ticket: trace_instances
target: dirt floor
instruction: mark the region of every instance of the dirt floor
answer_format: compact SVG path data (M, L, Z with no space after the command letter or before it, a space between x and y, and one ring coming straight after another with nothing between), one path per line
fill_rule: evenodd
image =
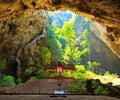
M31 82L27 83L18 85L14 87L7 88L5 92L8 93L39 93L44 94L42 93L47 94L53 94L54 90L55 90L59 89L64 90L65 94L68 94L67 90L68 91L69 89L69 83L72 83L76 81L73 79L40 79L42 80L38 80Z
M58 95L60 96L46 95L0 95L0 100L120 100L120 98L116 98L107 96L97 96L83 95L66 95L62 96Z
M73 79L40 79L42 80L38 80L31 82L22 84L12 87L6 88L5 90L5 94L0 93L0 100L120 100L120 98L118 98L102 95L72 95L68 94L69 86L68 84L72 82L72 83L77 82ZM65 94L63 95L54 94L54 91L59 89L62 90L64 90Z

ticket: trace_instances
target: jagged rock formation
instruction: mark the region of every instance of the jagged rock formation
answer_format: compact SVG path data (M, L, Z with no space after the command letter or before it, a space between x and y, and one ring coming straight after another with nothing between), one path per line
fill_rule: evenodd
M64 0L1 0L0 3L0 21L5 20L3 19L8 19L13 16L21 14L25 12L29 12L29 11L37 9L52 10L59 10L57 9L64 10L69 9L77 13L92 19L104 24L107 28L107 33L104 33L110 38L112 42L105 42L111 49L112 47L113 52L120 57L120 26L119 28L120 19L119 21L120 15L120 1L118 0L104 0L106 1L100 0ZM108 40L104 40L101 36L101 40L105 41L109 41ZM117 51L116 49L117 46Z
M16 70L17 72L17 76L20 76L21 70L21 66L24 67L21 63L21 60L24 65L26 62L24 64L25 58L25 57L29 57L28 54L31 55L33 55L33 52L37 46L37 41L41 40L40 39L40 38L45 37L45 28L47 27L47 23L46 12L42 10L34 10L36 11L25 12L24 14L12 17L7 20L2 20L0 23L0 55L0 59L6 59L7 63L6 68L4 69L0 69L0 71L8 74L16 74ZM9 71L8 73L7 70L9 70ZM10 69L11 69L12 69L11 72Z

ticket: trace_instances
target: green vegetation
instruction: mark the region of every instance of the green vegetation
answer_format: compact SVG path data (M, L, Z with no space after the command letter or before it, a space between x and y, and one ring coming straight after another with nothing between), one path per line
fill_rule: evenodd
M92 93L97 94L109 94L109 92L110 92L108 88L104 87L98 80L95 80L91 79L93 80L89 79L85 80L87 79L83 80L85 79L79 79L77 83L73 83L71 84L70 82L69 86L72 88L68 91L68 93L75 94L86 94L90 93L94 94Z
M27 68L25 70L24 74L28 77L30 78L26 81L30 81L36 79L40 79L44 77L44 73L43 62L42 64L38 63L36 65L36 62L31 58L30 57L27 63ZM16 80L18 81L18 83L22 80L18 78L20 80Z
M108 88L104 88L103 86L99 85L95 88L95 94L108 94L109 92Z
M54 77L55 76L55 72L53 71L49 71L48 74L49 77Z
M0 87L13 86L15 85L15 81L13 76L7 75L1 75L0 73Z
M29 77L31 78L27 80L27 82L31 82L35 80L37 80L37 78L33 76L31 77Z
M4 69L5 67L6 69L6 66L7 62L5 58L1 59L0 60L0 67Z
M65 71L64 74L65 77L72 77L73 75L74 74L69 71Z
M28 62L28 65L25 71L25 74L30 75L30 77L36 77L37 79L45 77L44 76L44 70L43 70L45 65L60 61L61 62L67 63L71 63L76 65L75 78L77 79L81 79L85 81L88 79L95 79L99 78L97 74L99 70L98 69L101 65L100 63L96 61L92 61L91 58L90 49L91 45L89 41L90 41L90 32L91 32L89 27L90 23L90 19L86 18L82 18L81 16L69 13L65 14L65 17L64 14L62 12L58 12L52 13L54 12L49 12L48 15L49 26L46 31L46 35L47 37L42 42L41 48L39 52L38 50L36 53L38 55L39 59L39 63L30 58ZM72 74L68 71L69 72L64 72L64 73L66 77L70 77L74 75ZM52 77L56 74L54 72L50 71L48 74L48 76ZM84 27L85 28L81 28L80 25L82 23ZM79 21L80 20L82 21L80 24ZM110 76L108 73L107 76Z
M40 46L38 52L36 49L34 55L38 57L31 56L28 58L26 58L27 61L23 70L24 70L24 75L28 78L24 81L30 82L34 80L40 79L44 77L44 66L48 64L51 64L58 61L63 62L67 64L75 64L75 75L69 71L65 71L64 74L66 77L70 77L75 76L75 78L79 81L75 84L70 84L71 89L69 92L74 94L83 93L87 93L89 92L87 88L87 81L91 79L99 79L102 83L106 83L110 82L114 78L118 78L118 74L111 74L111 73L107 71L102 75L98 75L98 67L103 66L98 62L96 61L91 59L91 53L90 49L91 45L89 41L90 41L90 34L91 32L89 27L90 23L90 19L81 17L81 16L69 13L69 11L66 15L61 12L57 13L49 13L48 11L48 16L49 26L46 31L46 38L40 40ZM16 85L22 82L23 81L20 77L15 80L13 76L7 75L0 75L0 85L1 87L10 86L14 86L16 81ZM100 84L99 83L98 85L96 81L92 83L94 87L94 93L99 94L106 94L110 92ZM1 59L0 60L0 68L5 69L7 66L7 62L5 58ZM55 76L55 72L49 70L48 75L49 77L53 77ZM80 28L82 24L84 27ZM82 21L80 23L79 19L80 20Z
M68 91L68 93L75 94L83 93L87 93L87 85L85 80L79 79L77 83L73 84L70 83L69 85L71 88L72 89Z
M108 71L107 71L103 74L106 76L113 78L117 78L120 77L116 74L113 74L112 72L112 74Z

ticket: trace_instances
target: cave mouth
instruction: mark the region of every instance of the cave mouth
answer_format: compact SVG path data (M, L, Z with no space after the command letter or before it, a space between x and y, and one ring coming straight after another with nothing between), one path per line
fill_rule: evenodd
M92 79L96 80L98 79L104 83L110 83L114 78L116 82L113 83L113 85L116 85L120 83L118 77L120 77L116 74L118 70L117 71L113 69L113 65L112 63L118 58L112 59L111 57L115 56L114 55L110 49L94 34L94 32L98 32L98 34L100 30L95 31L91 29L92 25L92 20L90 19L74 13L68 10L66 11L61 11L49 12L43 11L41 14L37 9L36 11L31 13L29 17L29 12L26 13L25 16L19 15L18 20L16 17L16 20L12 21L12 24L10 24L6 21L2 23L5 24L5 28L7 28L9 33L12 33L12 35L17 35L15 36L17 37L13 37L14 41L12 42L20 46L18 47L21 47L16 49L17 53L15 53L17 60L16 60L18 64L17 73L16 71L18 79L16 81L17 85L18 84L22 82L30 82L35 80L42 79L45 77L44 67L47 65L52 67L57 64L57 69L48 70L46 78L60 78L63 79L67 77L69 80L69 78L82 79L82 80L87 79ZM75 65L75 70L68 69L63 72L63 67L66 66L71 67L70 63L71 64ZM17 45L13 45L13 47L11 46L9 51L9 55L10 53L11 48L13 48ZM32 38L31 37L28 40L24 39L29 37L30 34ZM59 71L57 72L58 76L56 77L55 70ZM86 84L91 85L91 81L87 81L88 83ZM102 25L100 29L106 29ZM47 26L46 24L44 25L47 17ZM9 75L7 82L11 78ZM19 45L17 43L19 39L20 43ZM14 56L12 56L11 59L14 59ZM25 35L21 35L20 33L24 34ZM11 83L10 85L15 85ZM22 21L24 18L24 22ZM9 31L13 31L13 33L12 32ZM23 40L23 42L20 41ZM42 27L40 26L43 25ZM104 32L103 30L101 31ZM16 50L12 51L13 52Z
M119 77L119 75L117 76L118 73L117 72L113 72L112 66L115 65L117 66L118 65L113 62L113 59L110 59L109 53L111 53L114 55L110 49L99 39L95 33L99 33L97 34L99 35L105 32L106 32L106 27L98 23L97 22L96 27L93 23L95 22L90 19L74 13L74 12L68 10L64 11L58 11L48 12L48 18L49 26L47 30L46 31L47 38L49 42L47 42L48 44L48 49L50 49L52 57L51 58L51 63L58 62L63 62L69 64L75 64L77 70L79 70L78 73L79 74L80 73L85 70L91 70L89 71L103 76L112 73L114 73L113 77L114 76ZM65 74L69 76L67 77L73 76L68 72ZM75 78L80 78L79 75L77 77L77 73L76 72ZM109 63L108 63L107 59L108 59L112 62L111 64ZM95 75L92 76L96 76L92 78L94 78L97 76ZM116 60L115 58L114 62Z

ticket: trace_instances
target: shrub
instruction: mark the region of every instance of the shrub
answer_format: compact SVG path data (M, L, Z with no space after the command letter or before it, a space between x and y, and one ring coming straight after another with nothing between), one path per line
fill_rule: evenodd
M29 77L31 78L27 80L27 82L31 82L35 80L37 80L37 78L33 76L34 77Z
M25 74L30 75L34 72L35 68L31 67L30 67L25 70Z
M86 71L85 66L83 65L77 65L76 68L76 72L78 72L85 73Z
M18 84L22 83L22 79L20 78L19 77L16 81L16 84Z
M9 75L1 75L0 73L0 87L15 86L13 85L15 85L15 81L13 76Z
M95 94L108 94L109 92L109 90L108 89L103 87L104 86L98 85L97 85L95 89Z
M78 80L78 82L76 83L70 83L69 85L71 88L68 92L72 94L86 93L87 93L87 89L86 84L87 86L86 80Z
M49 71L48 74L49 77L54 77L55 76L55 72L53 71Z
M7 75L6 77L5 75L3 79L6 83L7 81L7 86L14 86L15 85L15 81L13 76Z

